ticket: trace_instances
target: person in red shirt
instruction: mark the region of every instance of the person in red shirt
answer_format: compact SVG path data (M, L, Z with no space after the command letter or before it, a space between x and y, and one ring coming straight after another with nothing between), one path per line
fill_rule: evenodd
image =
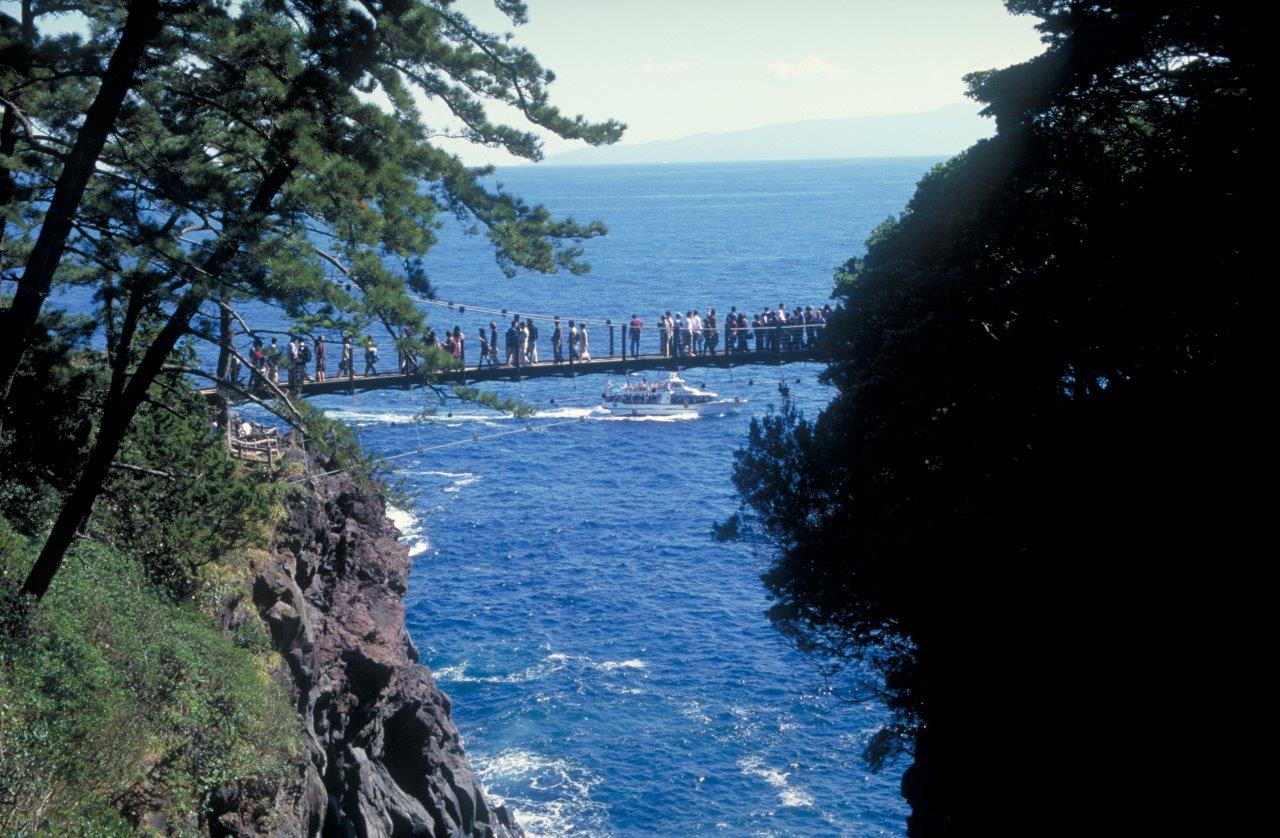
M638 317L638 314L633 313L630 323L630 352L633 357L639 355L639 346L641 331L644 325L643 320Z

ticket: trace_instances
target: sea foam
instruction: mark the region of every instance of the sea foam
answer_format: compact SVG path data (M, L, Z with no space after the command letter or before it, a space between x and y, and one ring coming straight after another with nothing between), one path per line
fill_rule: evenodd
M471 761L485 788L496 788L500 797L512 808L516 819L531 838L557 838L568 835L603 834L607 831L608 809L604 804L591 798L591 791L602 782L602 778L566 759L549 757L527 749L515 748L505 750L492 757L472 752ZM554 799L545 799L547 792L555 795Z
M744 775L757 777L778 791L779 801L783 806L810 807L814 802L812 796L803 790L789 785L789 773L763 765L763 759L755 755L738 759L739 768Z
M429 543L423 532L422 526L418 518L410 512L388 504L386 514L400 532L402 541L409 547L409 557L417 556L429 549Z

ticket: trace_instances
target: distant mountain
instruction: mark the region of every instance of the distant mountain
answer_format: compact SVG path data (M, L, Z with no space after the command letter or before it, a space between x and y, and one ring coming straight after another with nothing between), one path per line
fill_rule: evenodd
M553 165L702 162L793 159L922 156L942 156L957 153L981 138L994 134L994 123L978 115L977 105L958 104L923 113L812 120L723 133L705 133L672 140L575 150L546 156L545 163Z

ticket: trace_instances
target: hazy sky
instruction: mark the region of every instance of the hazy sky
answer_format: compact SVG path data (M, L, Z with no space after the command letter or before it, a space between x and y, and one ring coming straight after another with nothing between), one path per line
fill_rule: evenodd
M528 0L530 23L514 28L485 0L459 0L457 8L491 31L510 32L558 76L550 88L553 102L570 114L581 113L592 119L614 117L629 124L623 143L635 143L809 119L916 112L964 101L964 73L1017 63L1041 51L1033 18L1010 16L998 0L736 0ZM504 158L481 150L464 156L469 161L500 161ZM545 149L549 154L576 146L550 139Z
M488 31L509 32L558 75L550 88L553 103L569 114L581 113L592 119L617 118L629 125L622 143L636 143L810 119L919 112L966 100L961 76L970 71L1004 66L1027 59L1041 50L1031 18L1008 15L1000 0L603 0L528 0L530 23L516 28L486 0L458 0L455 7ZM443 141L469 163L511 162L506 153ZM457 126L441 106L424 106L433 128ZM579 146L550 137L544 149L549 154ZM76 28L75 15L54 20L50 29ZM495 107L490 116L520 124L513 115ZM16 15L17 3L0 0L0 8Z

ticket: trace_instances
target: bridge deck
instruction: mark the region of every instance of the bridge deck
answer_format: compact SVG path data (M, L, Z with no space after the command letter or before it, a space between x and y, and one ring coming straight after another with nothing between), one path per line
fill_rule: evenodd
M677 370L698 367L733 367L759 364L774 365L815 359L815 352L811 348L769 352L752 352L712 355L684 355L678 358L647 355L626 358L610 357L574 363L545 361L518 366L467 366L458 370L440 371L437 380L447 383L467 383L500 380L523 380L552 376L568 377L602 373L620 374L650 370ZM300 395L307 396L391 388L408 389L421 383L415 377L396 372L346 378L332 378L322 382L308 381L301 385ZM203 388L198 392L207 397L217 395L219 388Z

